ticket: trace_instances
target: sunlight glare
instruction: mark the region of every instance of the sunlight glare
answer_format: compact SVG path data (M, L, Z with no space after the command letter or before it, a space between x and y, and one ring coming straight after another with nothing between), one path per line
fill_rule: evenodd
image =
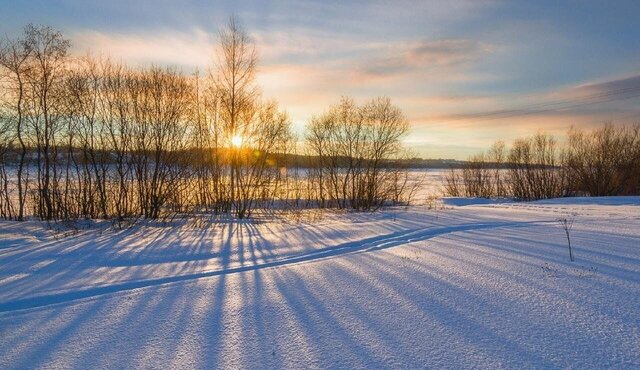
M241 136L239 135L234 135L231 140L232 144L234 147L238 148L242 146L243 140Z

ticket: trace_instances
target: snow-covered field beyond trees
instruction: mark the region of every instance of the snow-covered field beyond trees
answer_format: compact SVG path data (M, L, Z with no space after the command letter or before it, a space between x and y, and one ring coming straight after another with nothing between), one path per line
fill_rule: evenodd
M116 230L107 223L95 223L77 231L51 230L40 222L0 222L0 368L283 368L604 368L640 368L640 197L560 199L527 203L478 202L468 199L445 199L437 210L424 206L388 209L375 213L328 213L240 222L200 220L137 223L133 228ZM575 213L575 224L570 235L577 261L570 263L565 233L556 220Z

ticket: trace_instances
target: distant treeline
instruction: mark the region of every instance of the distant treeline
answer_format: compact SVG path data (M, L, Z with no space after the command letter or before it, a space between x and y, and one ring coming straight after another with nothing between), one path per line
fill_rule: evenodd
M472 156L461 169L451 169L446 177L445 192L451 196L494 197L512 197L524 200L528 200L577 195L596 196L640 195L640 125L630 126L615 126L610 123L589 132L573 128L568 133L564 144L560 145L554 137L544 134L516 140L509 149L503 142L497 142L486 152Z
M443 159L402 158L386 159L380 163L381 168L394 169L449 169L453 168L462 169L469 163L465 160ZM318 156L305 154L283 153L270 153L271 159L277 163L286 163L288 167L293 168L306 169L319 167L321 162ZM228 152L229 148L207 149L190 148L190 149L176 153L176 157L191 157L208 155L211 149L222 158L229 158ZM5 149L4 163L10 167L14 167L18 165L20 161L20 150L16 143L10 143ZM106 163L116 164L115 153L97 150L95 151L104 159ZM26 150L26 156L32 159L37 159L37 148L28 148ZM347 156L337 159L344 163L348 162ZM488 163L489 166L501 166L502 164L492 163ZM72 148L72 150L79 152L83 148ZM63 151L68 151L70 148L59 148ZM78 162L82 162L83 158L79 157Z
M59 32L48 27L28 25L21 37L0 42L0 218L21 220L31 215L46 220L93 218L122 220L140 217L155 218L178 214L200 213L227 214L240 218L250 217L255 211L274 208L329 207L372 210L389 203L407 202L411 194L401 141L408 131L408 123L401 111L387 98L377 98L360 105L346 97L310 122L301 141L293 135L289 117L275 101L263 99L254 78L258 61L255 49L246 32L233 17L219 33L219 45L210 70L205 74L184 75L175 69L154 66L135 68L103 58L69 56L70 42Z

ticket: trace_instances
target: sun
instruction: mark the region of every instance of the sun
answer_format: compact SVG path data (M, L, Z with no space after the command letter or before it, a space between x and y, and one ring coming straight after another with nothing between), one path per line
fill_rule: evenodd
M231 142L233 146L238 148L242 146L243 140L242 136L238 135L234 135L231 140Z

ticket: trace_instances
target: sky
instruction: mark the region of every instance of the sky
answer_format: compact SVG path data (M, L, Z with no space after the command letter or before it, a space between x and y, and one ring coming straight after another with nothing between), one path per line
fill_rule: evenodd
M516 138L542 132L562 136L571 126L587 129L609 122L622 125L640 121L640 1L541 0L537 1L496 0L350 1L259 1L203 0L181 1L0 0L0 34L11 37L19 34L26 23L44 24L59 29L72 41L73 53L107 55L134 65L162 64L176 66L187 73L206 70L215 60L217 33L233 13L238 17L255 42L261 60L257 78L266 99L276 99L291 117L295 130L300 134L311 117L320 114L343 96L350 96L361 102L377 96L387 96L404 111L411 125L405 144L419 157L462 159L484 149L497 140L511 141Z

